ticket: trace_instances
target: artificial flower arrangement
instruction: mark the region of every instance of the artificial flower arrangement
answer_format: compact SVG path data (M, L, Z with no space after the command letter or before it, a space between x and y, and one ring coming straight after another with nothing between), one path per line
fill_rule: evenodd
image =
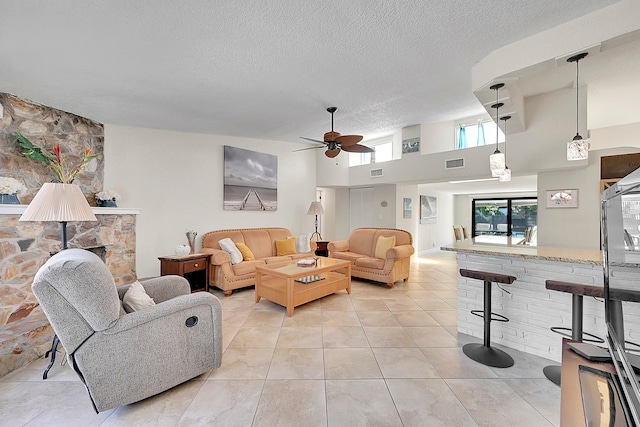
M16 194L14 193L25 191L26 187L19 181L13 178L7 177L0 177L0 194Z
M97 155L93 155L90 148L84 148L84 156L78 165L74 167L70 167L67 163L67 159L61 155L61 149L59 144L54 145L52 153L35 146L32 142L19 132L14 133L16 134L18 145L26 150L22 153L24 156L46 164L51 170L60 183L71 184L77 175L82 172L90 161L97 157Z
M111 200L116 201L121 199L121 196L116 191L110 190L104 190L95 194L95 197L97 201L106 201Z

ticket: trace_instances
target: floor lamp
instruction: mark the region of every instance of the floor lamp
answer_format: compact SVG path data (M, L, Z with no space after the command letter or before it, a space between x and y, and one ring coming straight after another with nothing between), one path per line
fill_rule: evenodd
M79 186L73 184L51 183L45 183L36 195L25 211L19 219L19 221L31 221L46 222L53 221L60 222L61 226L61 250L67 249L67 235L66 226L68 221L97 221L97 220ZM51 349L45 355L46 358L51 352L51 360L48 366L43 373L43 379L47 378L48 372L55 362L55 356L59 342L59 338L55 334Z
M316 232L312 233L311 240L317 234L317 240L323 240L318 230L318 216L324 214L324 210L320 201L315 201L311 203L311 204L308 210L307 215L315 215L315 231Z

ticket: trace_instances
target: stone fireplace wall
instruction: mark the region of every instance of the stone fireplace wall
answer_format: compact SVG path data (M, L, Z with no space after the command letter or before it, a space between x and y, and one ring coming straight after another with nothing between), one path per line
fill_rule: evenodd
M0 376L41 357L50 346L53 333L30 288L36 272L61 247L60 224L54 223L19 222L20 213L6 213L8 209L0 209ZM36 145L51 152L54 144L60 144L62 156L74 167L81 160L86 146L99 156L90 162L85 170L75 178L74 184L79 184L91 207L96 205L94 195L103 189L104 158L103 154L104 134L103 124L59 110L30 102L8 94L0 93L0 101L5 112L0 119L0 176L16 178L27 187L27 191L17 194L22 205L29 204L44 182L54 182L54 177L46 165L23 156L16 142L15 132L20 132ZM70 222L67 227L68 246L88 249L104 247L104 259L118 286L135 280L135 236L136 214L111 213L107 210L104 214L96 213L97 222ZM0 205L5 208L16 205Z

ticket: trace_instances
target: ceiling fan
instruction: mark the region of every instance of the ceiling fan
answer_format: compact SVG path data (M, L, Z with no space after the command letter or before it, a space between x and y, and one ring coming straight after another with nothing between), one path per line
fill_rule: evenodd
M360 135L342 135L338 132L334 132L333 125L333 114L337 111L337 107L330 107L326 109L331 115L331 131L324 134L324 141L303 137L301 138L309 141L319 143L326 147L325 155L330 158L336 157L340 152L342 150L349 152L368 153L374 152L374 149L363 145L358 144L364 137ZM310 148L324 148L319 146Z

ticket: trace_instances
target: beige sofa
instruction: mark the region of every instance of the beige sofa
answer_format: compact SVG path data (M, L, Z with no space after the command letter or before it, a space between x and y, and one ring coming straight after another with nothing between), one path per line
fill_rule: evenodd
M276 241L295 237L287 228L252 228L250 229L241 229L221 230L209 232L203 235L201 252L211 254L210 286L215 286L224 291L224 296L231 296L232 290L255 285L255 269L256 265L283 263L298 259L315 256L316 242L310 242L311 252L299 253L282 256L277 256ZM247 261L245 260L236 264L232 264L230 254L222 250L218 242L225 238L229 238L235 243L243 243L251 250L256 260Z
M328 245L329 257L351 261L352 265L352 277L357 277L379 282L385 283L390 289L397 280L408 280L410 268L410 258L414 251L411 234L405 230L381 228L360 228L353 231L348 240L331 241ZM383 254L384 258L375 258L376 246L380 236L387 238L395 236L395 246L389 249Z

